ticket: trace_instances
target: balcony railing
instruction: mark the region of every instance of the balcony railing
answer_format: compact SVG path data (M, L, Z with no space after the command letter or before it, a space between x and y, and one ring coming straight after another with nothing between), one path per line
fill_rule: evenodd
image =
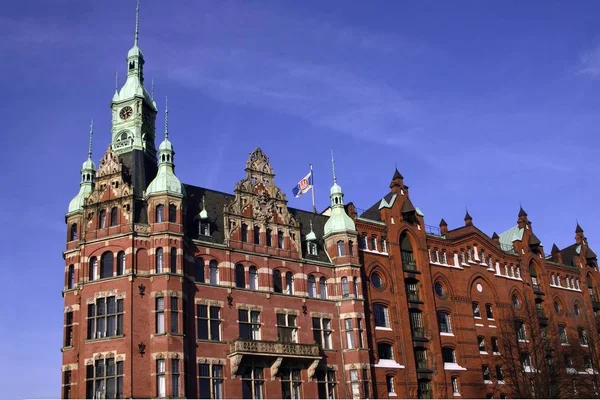
M428 368L427 360L423 360L419 359L417 361L417 369L423 370Z
M542 293L542 292L541 288L539 284L532 284L533 291L536 293Z
M403 265L403 269L407 271L416 271L416 264L414 260L404 260L402 261Z
M419 301L419 295L418 291L408 291L408 300L411 301Z
M412 331L414 339L415 338L424 338L425 336L424 328L422 327L412 327Z
M304 358L320 358L318 345L312 344L287 343L266 341L260 341L241 339L235 341L230 343L230 353L257 354L261 354L277 356L306 357Z

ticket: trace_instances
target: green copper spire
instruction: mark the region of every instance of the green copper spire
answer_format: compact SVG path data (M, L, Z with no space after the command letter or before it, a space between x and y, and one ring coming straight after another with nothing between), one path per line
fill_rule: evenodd
M335 169L335 165L333 151L331 148L331 160L332 166L333 180L334 184L338 182L337 181Z
M167 142L168 138L168 98L166 95L165 100L165 132L164 130L165 135L165 139Z
M139 0L137 0L136 11L136 20L135 29L134 42L134 46L136 47L138 46L139 30L139 4L140 4Z
M353 220L346 214L343 199L343 192L341 186L338 185L333 154L333 149L331 152L331 156L333 179L333 184L330 190L331 214L325 225L324 232L326 237L334 233L351 232L355 233L355 225Z
M82 209L84 204L85 200L89 195L92 192L95 180L96 167L92 159L92 150L93 128L93 119L91 119L90 126L88 150L88 156L85 162L82 164L81 173L80 189L78 194L69 202L68 213L76 212Z
M88 159L91 159L92 152L92 148L93 130L93 118L91 118L90 129L89 138L88 155Z

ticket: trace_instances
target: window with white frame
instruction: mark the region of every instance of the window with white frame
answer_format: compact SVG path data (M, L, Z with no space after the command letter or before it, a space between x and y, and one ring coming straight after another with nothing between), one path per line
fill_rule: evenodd
M442 264L446 265L448 264L447 261L447 255L446 250L442 250L441 257L441 262Z
M278 340L284 343L297 343L297 334L296 315L280 313L277 313L277 318Z
M351 349L355 348L354 336L352 318L346 318L344 321L345 332L346 338L346 347L347 349Z
M375 236L371 236L370 239L370 249L374 251L377 251L377 237Z
M329 399L331 400L336 398L335 391L337 383L335 377L335 370L330 368L325 369L320 369L316 371L318 394L318 399Z
M165 333L165 304L164 297L157 297L155 300L155 332L159 334Z
M86 366L86 377L85 381L86 389L86 398L91 399L112 399L123 398L123 377L124 373L123 366L123 361L115 361L115 358L96 359L93 364Z
M241 375L242 389L242 399L264 399L264 390L265 382L263 368L264 367L253 365L240 366L238 375Z
M123 299L117 299L113 296L102 298L97 298L94 303L88 305L87 328L87 339L96 339L123 335L123 318L124 314Z
M249 289L252 290L258 290L259 287L258 282L258 272L256 267L252 265L249 269Z
M386 382L387 390L389 394L394 394L395 396L394 380L394 376L392 375L387 375L386 378Z
M433 251L433 262L435 263L439 263L439 253L437 248L436 247Z
M295 368L282 368L280 371L281 382L282 392L282 399L301 399L301 369Z
M260 320L260 311L240 309L238 311L238 318L240 334L240 339L253 340L260 340L260 329L261 325Z
M316 297L316 281L314 275L309 275L308 278L308 296L312 298Z
M479 305L477 302L472 302L472 306L473 314L474 318L481 318L481 315Z
M350 369L350 378L352 393L353 398L360 398L361 394L360 389L360 383L359 379L358 370L354 369Z
M89 280L92 281L97 279L98 275L98 261L96 257L91 257L89 263Z
M164 271L164 260L163 249L161 248L157 248L156 250L155 259L156 273L163 273Z
M385 237L382 237L380 243L381 247L381 251L384 253L386 253L388 252L387 247L387 241Z
M221 311L221 307L217 306L210 306L201 304L197 304L197 339L202 340L221 341L221 320L220 315Z
M342 294L342 298L348 298L349 296L349 291L348 278L346 277L342 277L341 280Z
M315 342L321 347L325 349L332 349L332 339L331 318L312 317L312 321L313 337Z
M291 295L295 294L294 293L294 278L292 273L288 271L285 275L286 293L286 294Z
M465 252L466 251L462 250L460 252L460 260L461 264L465 264L466 263L465 256Z
M455 376L451 378L451 380L453 392L454 395L460 395L458 380L458 377Z
M478 339L478 345L480 353L484 353L486 352L485 337L483 336L479 336Z
M390 327L390 323L388 307L382 304L376 303L373 306L373 311L375 322L375 327L381 327L388 328Z
M223 399L223 365L199 363L198 368L199 394L199 398L206 399Z
M474 259L473 258L472 250L469 246L467 249L467 261L470 262Z
M307 244L308 254L311 255L317 255L317 245L315 242L309 241Z
M449 313L444 311L439 311L438 315L440 331L442 333L452 334L452 330L451 317Z
M345 246L344 241L340 240L338 241L337 242L337 255L340 256L345 256Z
M209 264L209 274L210 284L216 285L219 284L219 269L218 264L216 260L211 260Z
M160 204L159 203L156 207L156 213L155 220L157 223L164 222L164 205Z
M166 360L162 359L156 359L156 379L157 397L162 398L166 397Z

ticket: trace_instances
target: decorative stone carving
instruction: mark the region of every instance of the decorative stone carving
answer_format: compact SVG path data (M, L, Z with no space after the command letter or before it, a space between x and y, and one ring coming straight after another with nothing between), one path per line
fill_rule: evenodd
M320 361L321 360L314 360L309 367L307 371L308 375L308 379L310 382L313 378L316 371L316 369Z
M230 358L231 370L231 375L232 379L234 379L236 375L240 365L243 356L238 354L239 355L235 355Z
M283 360L283 357L278 357L272 365L271 368L271 380L274 381L279 370L281 364Z

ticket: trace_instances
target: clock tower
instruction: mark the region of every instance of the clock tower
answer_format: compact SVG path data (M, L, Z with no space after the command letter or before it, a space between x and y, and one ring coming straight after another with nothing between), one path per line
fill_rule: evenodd
M112 149L122 160L132 178L136 194L140 194L154 177L156 173L155 125L157 110L156 104L153 99L143 85L144 79L143 70L145 61L143 53L138 46L139 26L139 0L136 10L136 20L134 44L127 54L127 71L125 84L119 90L117 85L111 104L112 113L111 134L111 143Z

